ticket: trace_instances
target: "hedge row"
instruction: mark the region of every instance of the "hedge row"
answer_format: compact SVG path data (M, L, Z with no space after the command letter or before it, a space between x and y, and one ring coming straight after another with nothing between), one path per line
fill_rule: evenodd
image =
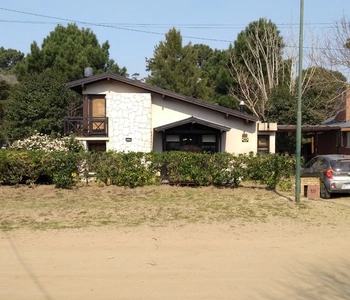
M93 153L89 152L52 152L34 151L0 150L0 184L15 185L23 183L32 185L44 182L54 184L60 188L69 188L80 182L88 182L92 176L97 180L108 185L113 185L134 187L168 182L175 184L192 184L198 186L206 186L210 185L236 187L242 181L254 181L265 185L274 190L278 184L291 178L295 171L295 158L287 155L269 154L262 155L256 154L235 155L228 153L204 154L183 152L143 153L131 152L127 153L110 151Z

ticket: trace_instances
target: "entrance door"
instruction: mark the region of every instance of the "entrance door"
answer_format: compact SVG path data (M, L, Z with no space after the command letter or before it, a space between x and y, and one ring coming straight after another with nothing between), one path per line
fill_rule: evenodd
M200 140L201 136L199 135L192 135L188 134L190 135L181 135L180 147L180 151L191 152L202 152L201 142Z

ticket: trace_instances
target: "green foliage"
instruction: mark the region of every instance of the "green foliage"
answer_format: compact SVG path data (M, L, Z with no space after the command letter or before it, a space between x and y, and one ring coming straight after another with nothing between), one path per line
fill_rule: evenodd
M168 180L173 183L178 184L192 184L200 186L205 186L210 185L211 181L211 177L209 165L210 159L210 155L208 154L193 153L189 152L184 153L182 152L172 151L167 153L167 159L166 172Z
M217 153L212 155L210 165L212 180L212 184L219 186L237 187L241 181L245 179L246 177L245 156L243 155L234 156L234 155L227 153Z
M95 174L97 180L104 182L106 184L112 184L112 185L133 187L142 186L152 183L152 178L154 178L154 168L148 168L148 162L145 158L148 156L143 153L135 152L126 153L122 152L107 151L109 152L98 152L90 155L90 161L88 162L89 170Z
M100 73L108 71L117 73L125 76L126 68L120 68L114 61L109 58L109 43L107 41L100 45L96 36L90 29L80 28L75 24L69 24L65 27L59 24L43 41L40 48L36 42L31 43L31 50L24 60L16 66L16 72L21 79L26 75L34 73L41 73L48 69L61 73L66 81L76 80L83 77L83 71L85 67L92 67L96 73Z
M205 79L208 88L212 90L211 94L214 102L220 105L230 108L237 108L239 101L233 97L230 93L229 88L233 83L234 81L228 70L227 66L229 62L229 50L217 50L219 49L212 50L209 46L201 44L196 44L192 46L197 52L197 65L201 72L200 78Z
M160 184L163 179L172 184L203 186L213 185L227 187L236 187L243 181L256 181L267 186L268 188L275 189L278 184L285 186L295 170L295 161L294 157L286 155L269 154L263 155L259 154L239 155L238 156L228 153L205 154L173 151L160 153L118 152L111 151L105 152L56 152L5 150L0 150L0 184L13 184L26 183L32 185L36 184L40 176L46 176L59 188L69 188L77 184L78 180L85 179L88 184L89 176L93 176L97 181L103 182L107 185L127 186L132 188L145 185Z
M8 101L8 99L10 95L11 90L11 86L8 82L4 80L0 80L0 148L5 142L4 133L2 127L3 122L5 114L5 107Z
M271 154L256 154L250 153L246 160L247 166L247 176L250 180L259 182L259 183L267 185L267 187L274 190L280 181L287 179L291 177L295 170L296 161L295 158L286 154L285 155Z
M344 103L342 100L342 93L346 84L346 78L341 72L329 70L321 67L313 67L303 70L303 78L302 113L302 124L311 125L323 124L327 118L333 116L338 112L344 109ZM283 125L296 124L297 96L296 87L291 89L284 80L280 80L281 84L277 86L272 90L269 101L265 114L268 120Z
M50 70L47 70L38 75L33 74L24 78L22 82L15 87L9 99L5 105L6 112L4 122L5 129L4 130L7 136L12 139L19 139L30 136L36 131L45 134L50 134L53 132L63 134L63 125L64 117L69 115L70 109L76 106L81 100L79 96L65 87L65 80L63 76Z
M275 122L279 124L279 125L283 125L296 124L297 107L297 103L295 93L292 93L286 85L280 85L282 86L275 87L272 91L270 97L269 102L266 108L266 117L269 122Z
M161 42L155 48L153 58L146 59L147 67L147 71L151 71L151 75L146 78L147 83L177 92L185 95L201 99L210 102L214 102L227 107L233 108L237 108L237 101L229 93L229 86L234 82L227 68L229 60L229 55L228 50L211 49L208 45L198 44L193 45L190 43L183 47L181 33L174 28L166 34L166 40Z
M151 75L146 78L146 82L153 85L179 93L189 96L209 101L212 95L212 89L207 86L207 79L201 77L201 71L198 65L202 58L199 53L198 49L189 44L185 46L182 45L182 37L180 32L173 28L166 35L165 42L161 41L158 46L155 47L153 58L146 59L147 66L146 70L151 72Z
M12 69L16 64L22 61L24 57L24 53L21 52L14 49L5 49L4 47L0 47L0 70L8 71Z
M36 183L40 176L47 175L49 172L48 168L50 164L49 157L45 152L41 151L12 151L0 150L0 174L1 172L0 181L4 184L8 184L17 185L24 182L32 186Z
M0 150L0 183L4 184L13 185L18 185L22 180L24 176L25 175L21 165L21 160L17 158L20 157L21 153L19 152L12 152L5 150Z
M345 109L344 101L342 101L342 94L347 83L346 77L338 71L334 71L319 67L315 67L309 69L303 70L304 82L305 82L303 88L305 91L303 95L302 107L303 115L302 113L303 121L302 119L303 124L322 124L328 118L334 115L341 110Z
M251 51L252 48L256 49L260 49L258 53L262 57L271 46L277 46L277 53L282 60L282 54L284 46L283 39L276 25L272 21L265 18L259 18L259 19L248 24L248 25L244 30L239 33L237 39L234 43L234 48L237 55L248 55L253 56L253 53ZM263 62L268 62L264 59L262 59ZM266 64L263 69L266 71ZM262 48L260 47L262 43Z
M71 152L50 152L50 170L49 174L57 188L70 188L76 184L76 178L77 178L84 158L83 154L79 153Z

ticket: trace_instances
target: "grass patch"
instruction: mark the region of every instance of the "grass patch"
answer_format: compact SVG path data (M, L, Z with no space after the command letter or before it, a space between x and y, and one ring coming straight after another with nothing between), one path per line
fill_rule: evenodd
M165 226L171 222L179 225L195 223L234 222L241 224L248 222L266 222L275 218L303 222L307 226L323 224L342 225L350 225L350 206L336 204L330 201L313 201L305 199L297 204L289 200L293 198L292 193L286 194L277 193L261 188L253 188L243 187L232 189L226 188L204 187L200 188L168 186L151 186L133 189L113 186L101 187L85 187L69 190L58 190L51 186L39 186L34 188L22 187L7 187L1 186L0 192L3 197L1 201L0 230L5 231L20 229L46 230L53 229L94 227L105 226L130 227L145 225L152 226Z

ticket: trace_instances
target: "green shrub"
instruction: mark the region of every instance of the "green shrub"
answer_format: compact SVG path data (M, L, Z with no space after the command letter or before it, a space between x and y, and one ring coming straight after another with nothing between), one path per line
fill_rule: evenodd
M55 184L57 188L70 188L76 184L76 179L79 173L79 167L81 163L84 158L83 154L72 152L50 152L50 164L49 173L52 178L53 183Z
M167 180L171 183L180 184L192 184L198 186L204 186L213 185L220 186L237 187L241 181L254 181L266 185L269 189L274 189L283 182L288 182L295 171L295 158L289 155L267 154L243 154L237 155L226 153L206 154L174 151L161 153L117 152L113 151L92 153L88 152L59 151L47 152L37 150L33 151L15 150L0 150L0 183L16 185L24 182L31 185L35 184L40 176L48 176L55 185L60 188L69 188L73 186L81 179L88 180L91 173L99 181L113 185L133 187L155 184L159 184L163 180Z
M12 152L5 150L0 150L0 182L3 184L13 185L17 185L22 182L22 180L24 176L24 171L21 165L21 161L17 158L22 154L18 151Z
M279 182L283 180L291 178L295 171L295 158L287 154L283 155L275 154L256 154L250 153L247 157L247 179L258 182L262 184L266 184L269 189L275 189Z

